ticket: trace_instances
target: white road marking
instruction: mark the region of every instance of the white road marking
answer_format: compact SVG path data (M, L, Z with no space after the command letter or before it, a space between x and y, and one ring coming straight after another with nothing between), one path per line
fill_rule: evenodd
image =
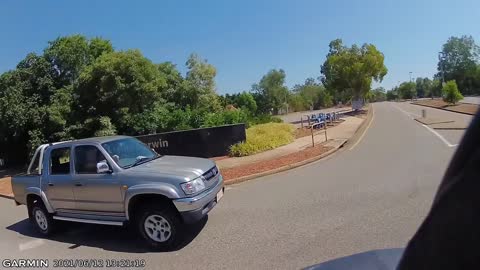
M40 246L44 244L45 241L42 239L35 239L37 240L32 240L25 243L22 243L18 245L18 247L20 251L24 251L26 250L35 248Z
M420 115L413 113L408 112L402 109L396 105L394 105L394 107L410 117L413 121L414 117L412 117L412 115L418 117L420 117Z
M433 129L429 127L426 125L422 124L423 128L424 127L435 135L439 138L449 147L455 147L459 145L457 144L452 144L446 139L441 135Z
M451 143L445 138L440 134L433 129L429 127L426 125L422 124L422 126L426 128L427 130L431 132L439 138L449 147L455 147L459 145L457 144L453 144ZM414 113L410 113L400 108L396 105L393 106L408 116L413 120L414 120L414 117L411 116L413 115L417 117L419 117L421 116Z
M349 150L350 150L354 149L361 140L362 140L370 126L374 119L375 113L373 106L371 106L372 112L372 117L368 125L365 129L360 137L356 142Z

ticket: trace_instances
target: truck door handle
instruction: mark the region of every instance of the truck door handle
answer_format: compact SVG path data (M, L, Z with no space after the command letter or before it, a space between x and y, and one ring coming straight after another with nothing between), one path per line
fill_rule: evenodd
M77 187L82 186L84 185L81 183L75 183L75 186L79 186Z
M54 186L54 184L52 183L48 183L48 186Z

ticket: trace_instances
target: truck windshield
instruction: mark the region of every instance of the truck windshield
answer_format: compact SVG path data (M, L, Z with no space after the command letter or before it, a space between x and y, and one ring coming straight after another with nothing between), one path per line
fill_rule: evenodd
M128 138L124 139L121 139L108 142L101 144L104 148L111 157L120 167L125 168L131 167L154 159L159 156L159 155L149 148L144 144L136 139L132 138Z

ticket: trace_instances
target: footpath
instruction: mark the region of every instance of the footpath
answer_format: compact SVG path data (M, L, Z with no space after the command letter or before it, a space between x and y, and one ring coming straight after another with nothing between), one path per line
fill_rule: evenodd
M310 135L298 138L291 143L277 148L253 155L244 157L228 157L215 160L223 175L227 185L241 182L301 166L320 159L329 155L335 152L347 142L368 119L365 115L353 116L345 115L342 119L340 124L332 127L327 127L327 141L323 129L314 129L314 136L315 147L312 147L312 138ZM4 173L2 179L0 175L0 197L11 198L13 197L11 186L11 176Z

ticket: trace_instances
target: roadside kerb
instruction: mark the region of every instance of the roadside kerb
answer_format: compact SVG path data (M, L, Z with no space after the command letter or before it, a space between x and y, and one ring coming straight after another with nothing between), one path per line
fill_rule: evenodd
M351 138L342 140L340 144L332 149L318 156L295 163L284 166L271 170L241 177L227 180L225 181L225 185L229 185L236 184L257 178L277 173L295 168L306 165L326 157L336 152L343 147L351 142L355 143L355 141L360 139L358 134L360 134L367 128L373 117L373 109L370 103L366 119L362 122L356 130L354 134Z
M332 149L320 155L295 163L284 166L271 170L263 172L245 176L228 180L225 180L225 185L229 185L236 184L257 178L277 173L281 172L306 165L313 162L328 156L334 153L344 145L348 140L342 140L339 144Z
M427 107L437 109L446 111L451 112L462 114L469 115L471 116L476 114L472 114L465 112L457 111L446 108L437 107L429 105L419 104L412 102L413 103L409 103L411 104L419 106ZM472 104L470 103L464 103L467 104Z
M366 118L359 126L352 137L348 139L346 145L344 146L354 145L351 147L354 147L356 142L361 139L361 137L364 131L366 130L373 118L373 109L371 104L369 104L368 109L367 117ZM347 148L349 147L344 147Z
M0 194L0 197L7 199L9 199L13 200L14 199L13 195L8 195Z

